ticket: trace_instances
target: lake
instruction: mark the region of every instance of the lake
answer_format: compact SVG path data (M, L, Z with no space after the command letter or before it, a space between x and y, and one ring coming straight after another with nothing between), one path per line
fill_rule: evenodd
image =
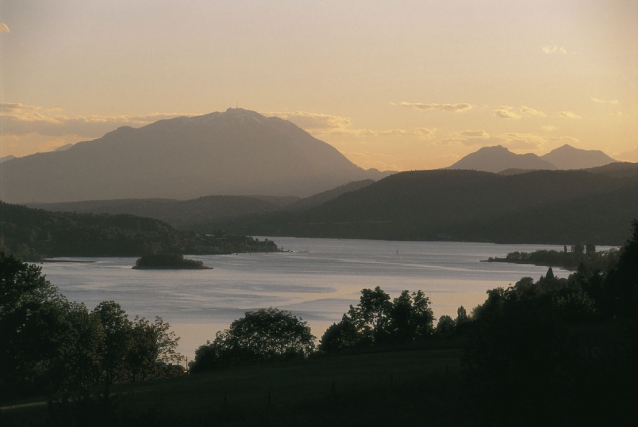
M357 304L361 289L379 286L394 298L403 290L423 290L430 298L435 317L447 314L455 318L457 309L462 304L468 311L485 300L487 289L513 284L522 277L529 276L536 280L547 271L546 267L500 263L480 263L491 256L503 256L512 251L530 252L539 249L563 250L563 246L541 245L501 245L482 243L439 242L413 242L271 237L287 253L243 254L207 256L188 256L214 268L210 270L133 270L136 258L89 258L95 263L43 263L43 274L71 300L83 302L92 310L100 301L112 300L121 304L131 319L137 315L151 319L158 315L164 319L181 338L179 350L191 360L197 347L215 338L216 331L228 328L232 321L243 316L245 311L266 307L285 309L308 321L314 335L319 339L328 326L340 320L351 304ZM555 276L568 277L569 271L554 269Z

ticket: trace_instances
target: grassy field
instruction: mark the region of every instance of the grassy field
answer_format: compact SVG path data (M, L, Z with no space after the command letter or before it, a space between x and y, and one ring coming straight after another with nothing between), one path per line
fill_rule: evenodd
M447 382L458 383L460 349L430 349L319 357L307 360L236 368L201 374L117 386L113 388L114 397L110 399L111 413L98 415L101 411L99 401L84 407L78 404L47 406L45 398L16 403L3 407L0 420L17 426L28 419L38 425L84 425L77 417L93 425L115 421L122 425L294 425L356 424L379 425L386 417L388 422L398 418L389 408L422 407L421 397L428 399L433 392ZM407 411L404 415L412 418L416 413Z

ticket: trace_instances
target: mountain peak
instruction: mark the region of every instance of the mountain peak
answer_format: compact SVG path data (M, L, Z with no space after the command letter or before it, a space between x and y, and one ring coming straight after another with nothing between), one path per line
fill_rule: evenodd
M554 165L540 158L534 154L529 153L520 155L513 153L501 145L484 147L473 153L469 154L448 168L449 169L462 169L482 171L497 173L507 169L557 169Z
M570 145L566 144L540 157L553 164L560 169L582 169L596 167L605 165L617 161L599 150L587 150L576 148Z

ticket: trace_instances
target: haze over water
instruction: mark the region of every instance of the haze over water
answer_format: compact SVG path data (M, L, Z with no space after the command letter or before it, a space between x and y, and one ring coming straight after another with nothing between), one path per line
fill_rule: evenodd
M101 301L112 300L121 304L132 320L137 315L151 319L158 315L170 324L180 339L179 351L192 359L196 348L214 338L217 331L228 328L232 321L243 316L245 311L266 307L275 307L288 310L308 321L314 335L319 339L330 324L338 321L351 304L357 304L361 289L379 286L394 298L404 289L415 291L421 289L430 297L436 319L445 314L455 317L458 306L463 305L468 311L485 300L487 289L513 284L522 277L529 276L536 280L547 271L546 267L499 263L479 263L491 256L505 256L508 252L547 249L563 250L563 246L541 245L501 245L482 243L438 242L413 242L296 238L272 238L280 248L290 252L262 254L239 254L216 256L188 256L214 268L210 270L132 270L136 258L91 258L97 261L91 264L44 263L43 274L71 300L84 302L91 311ZM560 277L567 277L569 272L555 268L554 273Z

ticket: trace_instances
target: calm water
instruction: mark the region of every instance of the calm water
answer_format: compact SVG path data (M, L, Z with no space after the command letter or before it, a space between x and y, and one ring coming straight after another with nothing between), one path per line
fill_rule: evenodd
M394 298L403 290L422 290L430 297L436 318L445 314L455 317L458 306L463 305L469 310L485 300L485 290L512 284L525 275L538 279L548 268L525 265L478 262L491 256L503 256L512 251L531 251L542 248L562 250L562 246L540 245L502 245L474 243L374 241L362 240L273 238L277 245L293 252L262 254L245 254L214 256L189 256L215 268L211 270L132 270L136 258L95 258L92 264L44 263L43 270L49 280L71 300L84 302L91 310L101 301L113 300L121 304L131 318L137 315L151 319L158 315L170 324L180 338L180 351L191 359L197 347L214 338L217 331L226 328L246 311L270 306L288 310L308 321L318 339L330 324L338 321L351 304L357 304L361 288L380 286ZM566 277L570 272L554 269L557 276Z

